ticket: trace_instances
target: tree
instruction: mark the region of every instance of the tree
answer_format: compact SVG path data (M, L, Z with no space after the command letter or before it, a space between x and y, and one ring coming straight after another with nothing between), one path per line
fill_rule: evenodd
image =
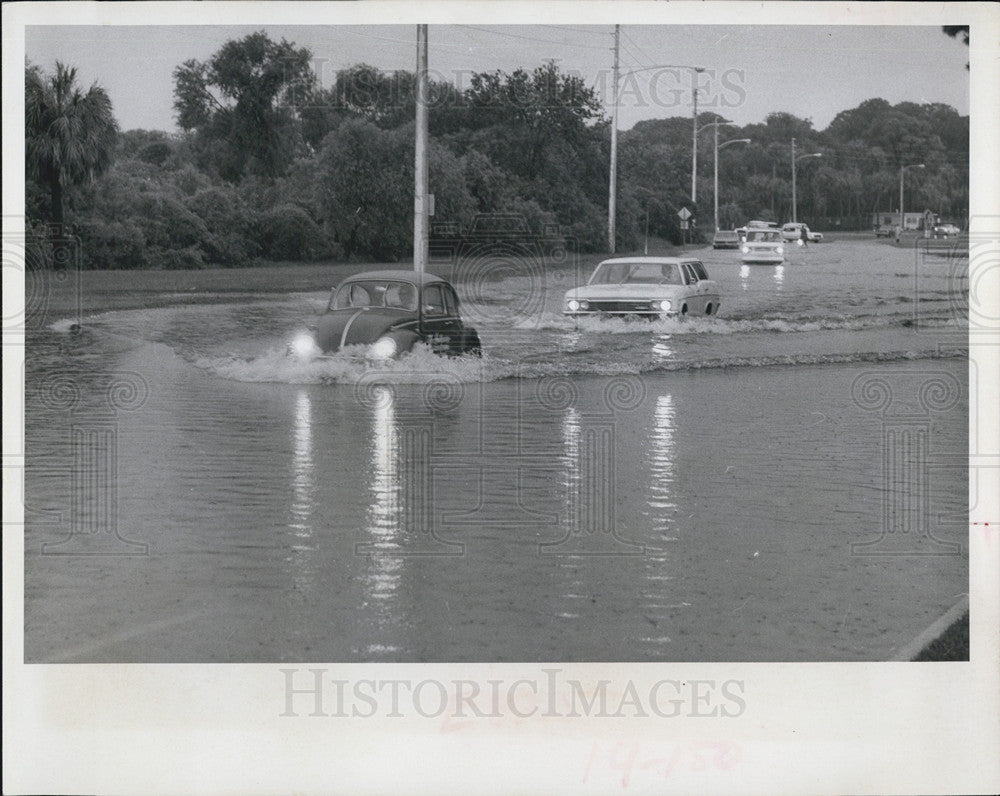
M301 140L296 123L298 105L311 94L316 79L310 67L311 52L283 40L276 44L261 30L238 41L228 41L207 63L189 60L174 70L174 106L181 129L196 132L208 162L214 161L220 173L229 180L235 181L249 173L273 177L282 173L294 157L296 144Z
M942 29L945 34L951 37L962 41L967 46L969 45L970 37L970 27L966 25L967 26L942 26ZM966 63L966 69L969 70L969 63Z
M383 130L367 120L351 119L327 136L316 160L316 176L320 203L325 223L348 258L359 255L386 261L397 261L411 255L413 239L414 129L412 123L393 130ZM435 195L435 219L462 222L471 217L476 203L466 187L461 161L452 152L432 141L429 148L430 191Z
M118 136L118 127L107 92L95 83L85 94L76 85L76 70L57 62L55 75L49 76L36 66L30 65L26 68L25 125L26 165L29 177L45 185L49 190L51 220L57 224L63 223L66 188L88 183L105 173L113 162Z

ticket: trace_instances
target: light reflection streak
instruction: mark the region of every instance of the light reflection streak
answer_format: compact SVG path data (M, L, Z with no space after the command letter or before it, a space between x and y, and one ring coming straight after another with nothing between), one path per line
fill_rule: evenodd
M670 393L658 396L654 412L654 423L650 443L650 467L651 479L649 505L656 510L655 515L658 530L666 530L668 523L664 513L676 510L673 493L675 476L674 469L674 457L675 411Z
M745 291L749 289L750 266L742 264L739 273L742 289Z
M653 354L660 359L669 360L674 358L674 351L671 345L671 334L665 334L657 337L653 346Z
M675 494L675 408L670 393L657 396L650 439L650 488L647 502L653 514L653 527L660 535L660 543L677 541L676 536L669 536L666 532L671 528L677 509ZM674 611L678 606L672 598L670 581L676 577L668 572L669 560L667 554L646 556L641 602L643 614L662 632L672 626ZM665 648L673 642L669 635L651 635L640 638L650 655L667 655Z
M774 269L773 277L778 286L779 292L783 287L785 274L785 270L783 265L777 265Z
M293 441L291 521L289 525L294 538L291 545L292 553L290 560L294 580L298 589L306 591L316 586L316 570L312 560L315 547L313 537L312 515L313 511L314 477L311 402L308 390L300 389L296 395L295 418L293 433Z
M579 509L581 478L580 445L581 427L579 411L572 407L568 407L562 421L563 451L563 484L566 490L566 531L571 534L575 528L579 527L577 522Z
M375 609L374 624L379 630L390 631L389 639L395 638L395 629L400 622L398 594L404 560L390 554L399 549L401 511L400 500L401 494L398 437L395 409L395 396L391 387L374 387L375 400L372 409L372 455L371 502L368 519L369 547L377 553L368 557L364 581L366 604ZM373 641L366 650L369 655L392 654L399 651L399 646L392 643L378 643Z

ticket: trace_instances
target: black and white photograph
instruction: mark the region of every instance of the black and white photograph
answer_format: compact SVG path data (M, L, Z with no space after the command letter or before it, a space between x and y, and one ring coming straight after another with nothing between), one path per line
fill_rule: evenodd
M997 141L1000 14L987 4L769 3L439 3L155 3L20 3L4 6L4 760L4 793L536 792L994 793L999 786L998 603L997 267L1000 250Z

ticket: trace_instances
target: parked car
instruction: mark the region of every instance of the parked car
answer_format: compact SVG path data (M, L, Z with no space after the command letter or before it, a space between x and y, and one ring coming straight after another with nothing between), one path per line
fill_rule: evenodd
M365 355L371 359L391 359L409 352L418 341L428 344L435 353L455 356L467 353L481 354L481 344L477 331L462 322L457 294L450 283L432 274L402 270L384 270L359 274L349 277L333 290L325 313L319 320L314 332L297 338L291 346L291 353L303 359L336 352L346 346L357 345L368 346Z
M713 241L713 249L739 249L742 241L736 231L724 230L719 230L714 234Z
M781 233L778 229L748 229L747 237L742 247L742 255L741 262L746 263L779 264L784 262L784 248Z
M596 268L586 285L568 290L565 295L563 313L568 316L636 316L650 318L674 315L713 315L718 313L721 302L717 283L710 279L702 263L694 259L671 257L622 257L603 261Z
M933 229L933 234L935 238L947 238L961 234L960 228L953 224L948 223L936 226Z
M789 242L793 242L801 239L803 229L805 230L807 242L818 242L822 241L823 237L822 233L812 232L805 223L797 222L791 222L784 225L781 229L781 235L782 239Z

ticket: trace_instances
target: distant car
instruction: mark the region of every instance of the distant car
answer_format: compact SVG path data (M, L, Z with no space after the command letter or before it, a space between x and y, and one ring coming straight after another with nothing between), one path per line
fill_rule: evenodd
M713 249L740 249L741 239L739 235L736 231L724 230L719 230L714 234L713 241Z
M586 285L566 291L562 313L568 316L636 316L650 318L675 315L717 315L721 303L717 283L710 279L702 263L694 259L670 257L622 257L603 261L596 268Z
M435 353L455 356L467 353L481 354L481 344L477 331L462 322L457 294L451 284L439 277L428 273L402 270L384 270L358 274L347 278L332 291L325 314L321 317L314 332L297 338L291 346L291 353L303 359L336 352L346 346L367 345L366 358L377 360L393 359L409 351L419 342L427 343Z
M806 238L808 242L821 242L823 238L822 233L812 232L805 223L798 222L791 222L784 225L781 229L781 235L783 240L790 242L794 242L801 239L802 231L804 229L806 233Z
M752 229L748 229L746 240L741 248L742 254L741 261L745 263L780 264L784 262L784 248L781 233L778 229Z
M960 228L953 224L942 224L934 227L933 232L935 238L947 238L951 236L955 236L961 234Z

